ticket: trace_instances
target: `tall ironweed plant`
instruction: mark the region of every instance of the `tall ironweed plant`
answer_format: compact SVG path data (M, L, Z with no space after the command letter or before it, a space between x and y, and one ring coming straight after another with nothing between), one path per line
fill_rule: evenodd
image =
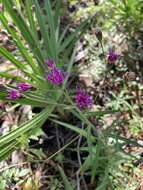
M91 170L91 181L93 184L95 179L98 175L99 181L98 189L106 189L109 179L109 175L117 162L119 158L118 151L122 151L122 147L126 144L133 144L139 146L136 142L122 137L117 133L114 132L114 124L108 129L103 130L98 133L95 125L91 122L90 117L95 117L99 118L106 114L118 112L120 110L116 110L104 112L99 111L95 112L90 111L94 101L94 97L91 96L79 86L75 86L73 100L73 91L69 89L69 78L73 70L73 66L76 49L76 43L83 32L87 29L92 19L91 17L84 21L71 32L67 29L71 26L67 26L63 31L60 24L61 2L60 0L51 1L45 0L40 5L38 0L25 0L24 7L24 11L22 11L16 1L10 0L0 0L4 8L0 12L0 21L11 37L17 48L17 52L15 53L8 51L5 47L0 47L0 55L9 60L16 70L20 71L21 75L17 76L8 71L4 72L0 71L0 76L9 79L14 80L12 84L0 86L0 99L5 102L22 105L24 104L40 108L38 113L30 120L21 124L6 134L0 136L0 159L1 161L10 156L13 151L18 149L22 146L21 139L24 136L28 142L28 140L35 130L43 125L48 119L57 124L70 130L74 131L77 135L86 140L86 146L81 148L88 153L88 154L80 168L79 172L82 176L84 172ZM76 118L81 121L83 128L78 127L75 125L61 121L59 117L54 115L54 110L58 107L60 111L62 110L67 110ZM111 52L110 52L110 62L118 57ZM73 189L67 181L66 179L66 189ZM114 145L108 143L110 138L114 141ZM66 178L61 168L60 169L61 173L64 178Z

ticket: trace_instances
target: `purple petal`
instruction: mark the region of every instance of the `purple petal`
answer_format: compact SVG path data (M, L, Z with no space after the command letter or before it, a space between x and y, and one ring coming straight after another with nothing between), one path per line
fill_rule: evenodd
M119 56L119 55L112 50L110 48L108 55L108 57L107 58L109 63L114 63L118 60Z
M31 87L32 89L32 85L24 82L22 82L17 85L18 89L22 91L26 91L30 89Z
M76 96L75 97L75 101L78 107L81 109L91 108L93 104L93 97L88 94L83 90L78 87L77 86Z
M51 83L55 85L61 85L64 81L65 80L65 76L64 71L63 71L59 69L55 68L49 72L47 76L47 80Z
M22 96L21 93L16 90L11 90L9 93L8 98L12 100L15 100L21 97Z
M48 66L48 67L52 69L56 68L56 65L54 60L50 59L46 60L45 62Z

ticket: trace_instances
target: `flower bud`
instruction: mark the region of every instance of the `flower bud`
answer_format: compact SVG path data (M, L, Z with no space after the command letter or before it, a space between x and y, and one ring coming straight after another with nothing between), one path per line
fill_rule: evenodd
M102 40L102 33L100 29L98 28L95 29L95 34L97 38L101 43Z

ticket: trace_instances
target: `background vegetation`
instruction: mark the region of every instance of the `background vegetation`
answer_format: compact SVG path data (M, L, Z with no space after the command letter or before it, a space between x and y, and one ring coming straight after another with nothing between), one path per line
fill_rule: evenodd
M142 73L143 55L143 0L98 0L84 1L70 0L66 1L62 0L41 0L0 0L0 101L0 113L1 117L0 136L0 190L16 189L31 190L93 190L143 190L143 165L142 161L143 151L142 97L143 83Z

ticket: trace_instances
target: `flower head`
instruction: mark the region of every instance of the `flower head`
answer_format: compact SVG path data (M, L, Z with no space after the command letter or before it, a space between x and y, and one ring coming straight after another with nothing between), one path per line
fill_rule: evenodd
M45 62L48 66L51 70L52 69L56 68L56 65L54 60L50 59L46 60Z
M52 69L50 72L49 72L47 76L47 80L53 84L57 85L61 85L64 81L65 79L65 75L64 71L61 70L57 68Z
M76 93L75 99L77 106L81 109L91 108L93 104L93 97L86 93L85 91L78 87Z
M14 89L10 91L8 97L9 99L14 100L15 100L21 97L22 96L21 93L16 90L14 90Z
M29 84L24 82L20 82L22 83L17 84L18 89L22 91L26 91L30 89L31 87L32 89L32 85Z
M108 55L108 57L107 58L109 63L114 63L118 60L119 56L117 53L116 53L111 49L110 48Z

